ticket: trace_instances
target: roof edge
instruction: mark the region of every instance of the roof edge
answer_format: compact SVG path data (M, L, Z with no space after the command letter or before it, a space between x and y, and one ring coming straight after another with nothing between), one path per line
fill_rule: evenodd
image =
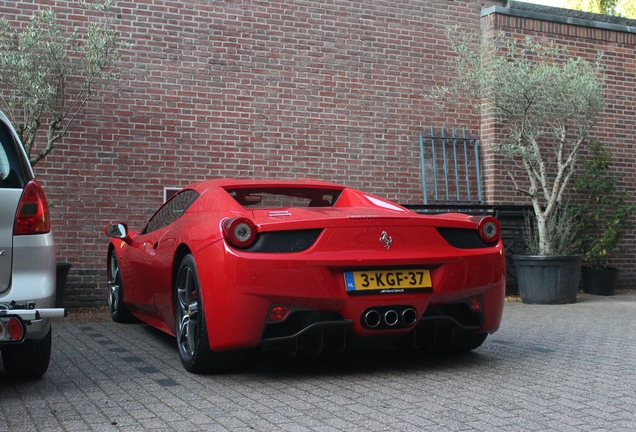
M568 9L533 4L517 1L509 0L505 6L492 6L481 9L481 18L494 14L498 14L539 20L580 26L627 33L636 33L636 20Z

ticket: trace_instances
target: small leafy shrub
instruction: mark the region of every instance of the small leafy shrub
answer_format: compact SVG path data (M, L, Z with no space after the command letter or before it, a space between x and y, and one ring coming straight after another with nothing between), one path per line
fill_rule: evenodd
M630 194L623 188L618 187L616 177L609 175L611 156L604 143L596 140L589 145L593 155L592 161L584 163L585 174L578 176L575 181L574 192L581 198L572 207L574 219L576 220L576 233L581 243L581 247L586 265L596 268L606 268L610 258L620 252L619 245L625 231L633 227L632 217L636 206L631 200Z

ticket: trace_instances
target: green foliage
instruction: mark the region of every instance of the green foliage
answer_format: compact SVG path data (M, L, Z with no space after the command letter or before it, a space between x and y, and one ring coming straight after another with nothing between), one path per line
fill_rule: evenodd
M533 205L537 226L540 255L556 254L557 248L553 235L548 231L553 215L564 200L571 176L575 169L578 154L604 105L603 87L604 79L600 55L593 61L569 55L565 48L552 42L545 44L535 42L530 37L523 40L507 39L501 34L489 41L479 43L476 36L451 28L447 33L457 56L456 66L457 74L449 86L434 88L433 95L442 105L468 98L477 111L494 117L503 132L491 146L494 152L505 156L516 165L516 170L508 172L518 192L529 197ZM519 172L526 175L525 182L518 181Z
M567 0L563 3L565 8L589 12L615 16L629 18L633 19L636 18L636 0Z
M630 194L624 189L617 186L617 178L609 175L611 160L611 155L604 144L598 141L594 141L591 146L593 157L592 162L584 162L585 174L577 177L573 190L583 198L573 206L574 216L577 223L577 235L580 240L585 262L592 267L603 268L608 267L608 260L619 251L619 243L625 232L633 227L632 217L636 209L636 205L631 202Z
M119 41L108 17L111 4L109 0L104 3L90 3L80 0L80 6L98 13L101 18L88 23L84 29L68 29L59 24L53 9L43 9L34 14L26 25L22 27L12 25L0 17L0 82L2 86L0 93L0 106L14 124L33 166L54 148L54 143L66 134L70 125L89 100L113 92L115 83L120 77L120 71L117 66L120 59L120 50L128 45ZM36 150L35 146L38 131L43 124L47 124L46 145Z

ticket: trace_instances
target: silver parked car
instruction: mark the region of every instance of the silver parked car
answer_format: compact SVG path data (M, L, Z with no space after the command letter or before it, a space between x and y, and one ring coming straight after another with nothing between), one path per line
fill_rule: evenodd
M48 368L51 350L51 318L64 316L64 309L55 307L56 268L54 243L47 201L43 189L36 180L26 154L16 132L5 114L0 111L0 348L5 371L10 375L23 378L40 378Z

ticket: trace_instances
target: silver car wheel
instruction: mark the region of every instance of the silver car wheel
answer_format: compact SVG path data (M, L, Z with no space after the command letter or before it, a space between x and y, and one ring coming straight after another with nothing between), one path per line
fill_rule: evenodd
M177 339L180 352L185 361L191 361L196 354L198 344L199 330L198 293L198 285L195 274L189 266L184 266L179 273L177 281L177 297L178 303L177 314Z

